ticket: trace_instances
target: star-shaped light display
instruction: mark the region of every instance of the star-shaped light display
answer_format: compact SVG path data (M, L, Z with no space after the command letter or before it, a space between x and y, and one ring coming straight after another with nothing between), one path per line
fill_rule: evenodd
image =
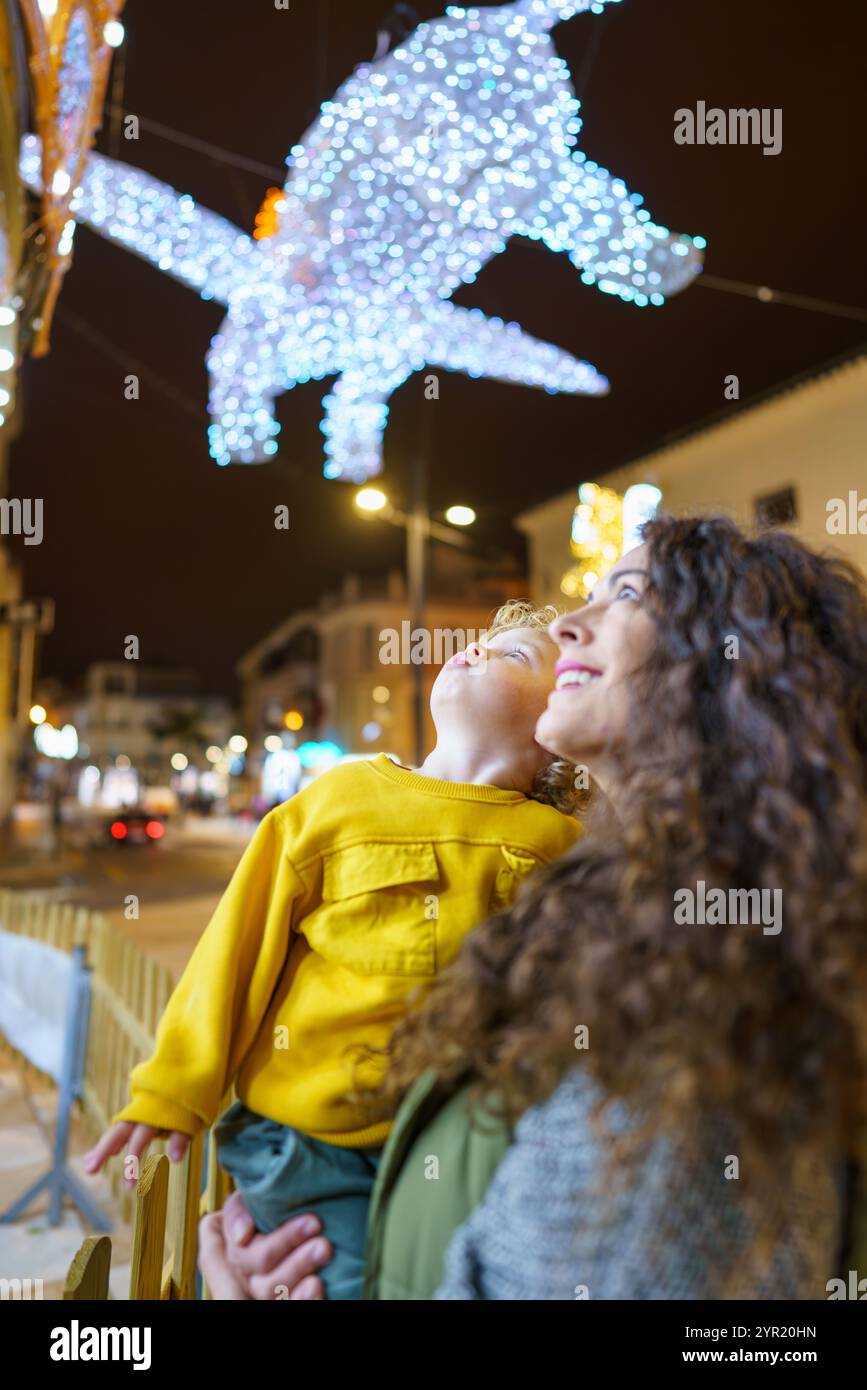
M229 309L209 351L211 452L219 464L262 461L278 452L274 398L301 382L337 375L335 387L325 400L326 476L360 483L380 471L389 396L411 374L426 366L576 394L604 395L609 383L590 365L509 325L448 301L518 234L568 254L586 283L644 307L684 288L700 269L702 242L653 224L638 195L574 148L581 122L567 66L556 53L549 33L554 24L588 8L599 13L607 0L521 0L490 9L449 9L445 18L420 25L401 46L379 61L361 65L333 97L287 160L289 171L273 236L257 241L186 196L136 169L93 155L72 205L74 216ZM24 177L39 186L39 142L28 136L22 155Z

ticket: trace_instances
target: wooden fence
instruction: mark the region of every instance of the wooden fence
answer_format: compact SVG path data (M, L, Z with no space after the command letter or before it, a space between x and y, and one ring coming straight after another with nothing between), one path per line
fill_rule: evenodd
M69 953L74 945L84 945L91 970L91 1005L84 1082L79 1111L87 1141L95 1142L128 1099L128 1078L132 1067L152 1053L157 1025L174 985L170 973L106 923L102 915L71 906L47 902L36 895L0 889L0 928L25 935ZM204 1135L192 1141L184 1161L170 1164L161 1142L154 1145L144 1164L135 1192L124 1184L122 1160L109 1161L108 1173L123 1223L135 1223L130 1299L196 1299L196 1240L199 1214L220 1207L231 1189L231 1182L216 1163L214 1143L207 1144L207 1172L203 1172ZM75 1299L107 1298L111 1245L107 1237L88 1237L70 1267L64 1297ZM26 1076L40 1073L0 1035L0 1044L13 1054ZM221 1110L234 1098L230 1091Z

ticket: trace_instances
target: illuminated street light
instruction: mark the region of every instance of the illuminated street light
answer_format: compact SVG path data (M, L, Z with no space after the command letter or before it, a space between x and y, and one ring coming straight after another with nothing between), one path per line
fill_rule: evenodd
M45 722L47 717L47 713L44 707L38 704L34 704L29 711L29 718L34 725L39 725Z
M465 506L457 505L451 507L446 511L445 516L446 521L455 526L468 526L473 524L476 520L476 513L472 508Z
M206 751L206 757L208 761L215 764L221 762L223 758L223 752L221 748L215 745L210 745Z
M119 48L123 43L125 36L125 29L123 24L117 20L110 20L105 25L103 31L103 36L107 44L114 49Z
M384 511L388 506L388 499L385 493L378 489L369 487L364 487L357 492L354 499L356 507L362 512L375 513Z
M470 539L461 533L460 528L471 525L476 519L475 512L467 506L452 506L445 515L450 525L444 525L431 517L424 502L426 491L424 460L420 457L415 461L411 491L412 505L407 512L393 506L381 489L363 486L355 495L355 506L364 517L374 517L403 528L406 533L406 562L407 590L412 626L416 629L423 628L426 593L425 562L427 547L432 539L469 551L473 548ZM413 719L416 763L420 765L424 758L426 707L423 672L420 662L413 665Z
M275 753L280 752L283 748L283 743L281 737L275 734L265 738L264 743L265 750L271 753Z
M246 752L248 745L247 739L241 735L235 735L230 738L228 747L234 754L242 754Z
M304 725L304 717L299 710L290 710L285 714L283 722L287 730L294 732L300 731Z
M171 765L174 770L180 772L184 771L188 766L188 758L182 753L175 753L171 759Z

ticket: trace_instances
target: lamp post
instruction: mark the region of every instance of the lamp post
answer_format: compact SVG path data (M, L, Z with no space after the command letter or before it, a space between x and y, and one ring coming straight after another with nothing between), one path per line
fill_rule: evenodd
M451 524L445 525L432 519L427 509L424 457L421 452L413 469L412 510L405 512L393 506L384 492L376 488L364 487L355 495L355 505L364 516L375 517L403 528L406 533L406 557L407 593L410 610L412 632L423 628L425 614L427 545L431 537L458 548L472 549L471 541L457 527L471 525L476 515L470 507L456 506L449 508L445 515ZM423 668L421 663L413 663L413 722L416 765L421 765L425 752L425 698Z

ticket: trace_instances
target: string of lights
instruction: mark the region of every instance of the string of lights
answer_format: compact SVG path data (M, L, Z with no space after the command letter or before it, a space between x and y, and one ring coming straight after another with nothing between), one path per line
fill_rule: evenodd
M227 150L150 118L127 110L113 103L106 103L106 109L109 114L118 116L121 120L134 115L140 128L166 141L188 149L205 157L211 162L236 168L244 172L270 180L285 179L285 165L282 169Z
M124 368L124 376L134 374L142 382L154 389L187 417L191 417L198 424L201 419L201 406L194 402L170 382L150 367L71 310L63 301L57 308L57 318L63 324L68 326L79 336L106 356Z
M58 322L71 329L93 348L123 368L125 376L134 373L140 381L158 393L184 417L184 424L193 426L198 442L202 442L200 427L202 407L159 373L95 327L80 315L70 310L65 302L61 302L57 311ZM308 482L311 475L296 464L280 459L284 468L295 480Z
M697 283L707 288L736 295L754 298L763 303L775 303L804 310L867 323L867 309L850 306L758 285L702 274Z

